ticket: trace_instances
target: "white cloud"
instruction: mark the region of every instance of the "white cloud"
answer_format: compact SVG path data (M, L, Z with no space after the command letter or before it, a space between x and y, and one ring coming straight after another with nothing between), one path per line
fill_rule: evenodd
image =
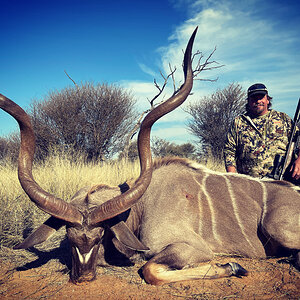
M154 71L149 67L142 63L139 63L139 66L142 71L147 74L154 78L157 76L156 72Z
M147 97L151 94L155 93L156 91L155 87L152 82L131 81L125 81L125 80L118 83L122 86L123 86L129 90L133 90L137 95L141 95L143 97Z

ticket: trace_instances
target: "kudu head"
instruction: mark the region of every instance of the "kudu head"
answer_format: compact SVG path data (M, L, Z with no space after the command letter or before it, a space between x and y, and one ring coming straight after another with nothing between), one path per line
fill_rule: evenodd
M160 118L182 104L188 96L192 88L193 83L192 60L192 48L197 29L196 27L186 47L183 66L185 79L184 83L176 94L150 112L143 120L138 137L138 148L141 168L140 175L132 187L125 192L117 195L116 191L110 191L108 187L100 186L89 189L83 189L76 193L71 202L67 202L43 190L35 181L32 174L32 166L35 148L35 137L29 116L17 104L0 94L0 107L15 118L19 124L21 137L21 141L18 164L18 176L22 187L30 199L43 211L51 215L49 219L20 244L13 248L18 249L24 249L43 242L60 227L67 225L67 234L72 250L72 263L71 280L75 283L94 279L96 275L96 268L99 248L101 244L105 229L109 227L117 239L130 248L141 250L147 249L134 235L127 227L123 221L115 221L116 217L129 210L143 195L150 183L152 175L152 160L150 148L150 133L152 125ZM105 197L101 198L105 189L109 191Z

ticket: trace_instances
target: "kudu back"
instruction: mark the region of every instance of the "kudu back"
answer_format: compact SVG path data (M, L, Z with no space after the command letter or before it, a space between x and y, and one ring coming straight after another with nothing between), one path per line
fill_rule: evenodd
M100 184L96 186L81 188L68 203L46 192L35 181L31 172L35 145L34 133L28 116L19 106L4 96L0 95L0 107L14 117L20 123L21 141L18 170L20 183L30 199L41 209L51 215L49 219L14 249L25 249L41 243L62 226L66 226L72 253L71 279L74 283L93 280L96 276L96 267L98 263L109 263L108 257L117 251L129 259L137 252L142 253L148 261L143 268L143 275L146 282L157 285L182 280L246 275L247 271L234 261L223 265L215 265L208 262L218 253L236 254L248 257L262 257L279 254L283 248L294 252L298 265L300 261L299 255L300 243L300 198L297 188L287 183L257 180L243 175L227 174L213 172L196 163L181 158L168 158L152 161L150 149L150 134L152 125L161 117L173 110L184 102L192 89L193 79L191 56L196 29L190 39L185 52L184 63L185 81L178 93L150 112L142 123L138 138L138 144L141 167L140 177L130 186L126 184L115 187Z

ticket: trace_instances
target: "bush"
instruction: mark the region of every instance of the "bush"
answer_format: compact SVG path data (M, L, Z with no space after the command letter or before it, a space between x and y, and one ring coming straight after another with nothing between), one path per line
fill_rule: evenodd
M126 135L132 128L133 121L136 116L133 107L135 103L132 96L121 88L115 85L86 83L79 86L65 88L60 91L51 92L45 97L43 101L34 101L31 105L30 112L37 140L37 157L42 160L49 155L52 148L56 148L60 147L62 152L67 149L70 151L85 153L89 160L104 160L111 157L123 147Z

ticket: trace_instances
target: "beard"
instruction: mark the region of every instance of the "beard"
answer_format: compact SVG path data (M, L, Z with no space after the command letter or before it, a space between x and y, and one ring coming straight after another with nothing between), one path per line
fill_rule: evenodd
M251 109L252 114L257 115L257 116L262 115L266 113L268 109L267 106L266 106L263 104L259 104L252 106Z

